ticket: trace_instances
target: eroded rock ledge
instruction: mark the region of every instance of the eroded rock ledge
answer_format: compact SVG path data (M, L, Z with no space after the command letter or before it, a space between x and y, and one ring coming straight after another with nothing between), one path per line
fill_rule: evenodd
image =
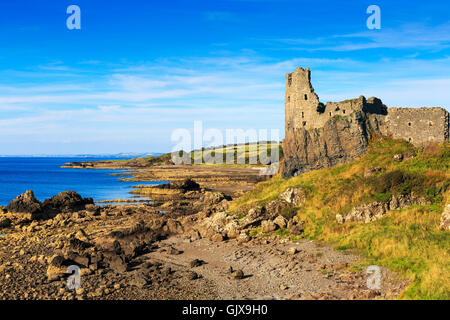
M245 210L244 209L236 215L229 215L226 211L229 205L227 200L219 198L206 209L196 215L185 218L178 219L179 226L174 233L181 233L180 230L190 235L192 239L204 238L208 238L215 241L221 241L225 239L236 239L240 242L248 242L251 238L250 233L257 231L263 233L270 233L279 229L285 229L289 230L291 235L300 235L303 231L303 224L296 215L296 207L300 206L305 200L305 191L301 188L288 188L285 192L281 193L277 199L272 201L264 206L259 206Z
M328 120L325 124L323 128L308 130L304 128L296 128L287 133L283 143L283 150L285 158L282 170L282 174L283 178L289 178L305 172L317 169L326 168L352 161L366 152L373 130L377 131L378 125L376 118L371 119L368 115L361 111L357 111L345 117L336 116Z
M414 204L425 204L425 198L412 194L408 195L394 195L390 198L388 202L373 202L368 204L364 204L353 208L350 212L344 215L338 214L336 215L336 219L338 223L352 222L359 222L368 223L379 219L383 217L388 211L392 210L401 209L410 206Z

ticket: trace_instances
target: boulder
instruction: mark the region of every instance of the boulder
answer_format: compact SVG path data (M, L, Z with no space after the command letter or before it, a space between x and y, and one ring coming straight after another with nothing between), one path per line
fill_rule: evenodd
M188 279L191 280L195 280L199 278L198 274L197 273L192 271L188 271L187 276Z
M131 279L130 284L139 288L143 288L144 287L148 284L150 280L147 274L139 270L136 270L133 274Z
M222 205L227 204L224 200L228 201L232 199L231 198L223 193L221 192L211 192L207 191L209 192L205 192L203 198L201 199L204 205L205 204L213 206L211 205L217 205L222 203Z
M215 234L211 237L212 242L213 241L218 242L222 242L224 239L223 235L221 233L217 233Z
M173 255L178 255L182 253L183 252L171 246L170 245L166 251L168 254Z
M412 194L407 195L403 195L401 194L392 196L389 202L389 209L392 210L399 209L416 204L421 204L419 205L425 204L425 199L412 193Z
M239 279L239 280L244 278L244 273L243 271L239 269L239 270L236 271L233 275L233 276L235 279Z
M64 191L53 197L45 200L42 205L43 210L48 214L54 214L63 213L74 212L86 209L86 205L93 205L94 203L92 198L82 198L79 194L74 191Z
M304 229L303 224L294 220L290 220L287 225L287 229L289 230L291 235L297 236L301 235Z
M283 209L286 207L287 207L291 204L289 204L285 201L278 199L277 199L268 203L265 207L270 216L276 217L277 216L281 214Z
M364 173L364 177L369 177L375 174L382 172L383 169L380 167L371 167L373 168L368 168Z
M241 243L246 243L250 241L251 239L251 238L248 234L247 232L241 232L239 236L238 236L236 240Z
M278 199L282 200L293 206L298 206L302 204L305 200L305 193L303 189L301 188L288 188L283 192L279 195Z
M192 179L189 178L181 181L177 181L169 183L164 184L157 186L157 188L162 189L176 189L184 191L182 192L195 191L200 190L200 185Z
M0 217L0 229L5 228L7 228L11 226L11 220L7 218L3 217Z
M209 217L204 219L197 225L195 227L198 231L200 233L201 237L212 238L215 234L219 233L223 233L225 226L233 220L233 217L229 216L226 212L216 212Z
M86 249L92 246L91 244L85 241L81 240L77 238L71 238L65 246L64 249L67 252L74 252L79 254L83 254Z
M274 231L278 228L277 227L273 221L267 220L263 220L261 224L261 232L264 233L269 233Z
M53 256L48 260L50 261L50 265L57 267L63 267L66 261L66 259L62 256L57 254Z
M195 259L190 262L190 266L191 268L198 267L204 264L205 262L199 259Z
M444 230L450 230L450 204L447 204L442 214L441 219L440 227Z
M114 255L116 256L113 256L109 264L110 269L111 269L117 273L119 274L124 273L128 270L128 265L123 257L119 255Z
M347 222L359 222L368 223L379 219L383 217L389 210L393 210L400 209L410 206L414 204L425 204L425 199L415 194L403 195L394 195L390 198L388 202L374 202L357 206L352 208L350 212L344 215L338 214L336 216L336 221L341 224Z
M42 206L40 202L35 198L33 191L29 190L24 193L25 194L18 195L15 199L10 202L6 208L8 212L19 213L27 213L31 214L32 219L40 218L42 213Z
M57 281L64 277L66 275L67 267L63 266L57 266L50 264L47 269L47 270L46 274L49 281Z
M273 222L280 228L285 228L287 225L287 221L288 223L287 219L280 215L276 218L275 218Z
M223 231L225 235L229 238L235 238L239 236L240 232L240 227L238 222L234 220L224 226Z
M263 220L272 219L277 216L275 215L271 212L267 211L266 207L262 206L263 207L258 207L252 208L250 209L245 217L239 221L239 226L240 224L241 229L245 229L251 226L256 226L260 225Z

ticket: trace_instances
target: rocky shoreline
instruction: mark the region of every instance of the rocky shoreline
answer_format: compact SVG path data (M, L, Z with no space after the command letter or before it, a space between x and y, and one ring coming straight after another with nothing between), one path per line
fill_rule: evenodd
M35 199L31 191L19 196L0 212L0 245L2 249L0 256L0 299L246 299L388 299L397 297L407 284L388 270L384 271L384 286L379 290L367 289L366 281L369 275L354 265L363 261L358 256L333 250L330 246L319 245L302 238L302 221L285 214L304 201L304 190L292 188L287 190L265 207L244 208L233 216L227 210L236 192L225 193L205 188L192 179L180 181L154 187L157 194L166 196L151 203L141 204L96 206L91 199L83 199L74 192L64 192L41 203ZM68 267L74 265L80 268L82 286L77 290L70 290L67 285ZM290 230L291 238L283 237L283 230Z

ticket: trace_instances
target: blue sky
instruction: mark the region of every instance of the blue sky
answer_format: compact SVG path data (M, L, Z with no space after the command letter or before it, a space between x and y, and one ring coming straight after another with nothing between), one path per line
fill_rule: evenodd
M449 110L450 100L450 1L368 1L362 0L320 1L287 0L127 1L74 0L70 1L17 0L0 2L0 154L59 154L137 152L164 152L172 150L171 133L178 128L192 129L194 120L202 120L204 128L263 128L284 130L284 75L299 66L311 68L313 84L322 101L337 101L362 95L379 97L389 106L442 106ZM373 3L381 8L381 30L368 30L366 8ZM67 30L67 6L75 4L81 8L81 30Z

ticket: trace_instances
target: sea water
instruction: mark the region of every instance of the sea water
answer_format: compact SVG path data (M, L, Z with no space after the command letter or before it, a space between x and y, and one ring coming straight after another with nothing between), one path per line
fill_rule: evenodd
M131 186L139 184L159 184L163 182L120 181L118 176L110 175L114 173L122 173L126 174L128 170L90 169L83 169L61 168L65 163L71 162L99 160L111 160L107 158L51 157L0 157L0 206L5 206L18 195L28 190L32 190L38 200L42 201L55 195L63 191L76 191L83 197L91 197L96 201L120 199L134 199L135 195L128 193L132 190Z

